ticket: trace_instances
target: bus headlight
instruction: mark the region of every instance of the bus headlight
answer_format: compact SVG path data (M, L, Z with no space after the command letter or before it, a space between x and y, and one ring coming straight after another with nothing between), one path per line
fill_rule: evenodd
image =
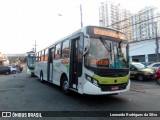
M86 79L91 82L92 82L92 78L90 76L86 75Z
M94 79L86 74L86 79L93 84L97 86L98 86L98 81Z
M92 80L94 85L98 86L98 81L94 79Z

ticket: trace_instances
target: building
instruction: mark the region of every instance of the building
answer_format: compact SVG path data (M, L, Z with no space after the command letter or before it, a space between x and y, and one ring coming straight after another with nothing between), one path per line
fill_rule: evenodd
M127 36L128 37L128 41L130 42L132 38L131 33L132 35L131 26L131 21L130 17L131 19L131 15L130 11L129 11L125 9L121 9L120 18L121 16L119 23L120 27L120 31L124 32Z
M24 64L26 61L27 54L7 54L9 60L11 65L17 65Z
M9 61L7 56L4 54L3 55L0 51L0 65L3 66L8 66L9 65Z
M156 47L156 43L155 39L151 39L151 40L140 41L138 42L130 43L129 46L129 51L130 61L135 61L144 63L148 64L150 63L157 62ZM158 59L160 60L160 54L158 56L159 58ZM160 45L160 42L157 44ZM160 49L158 52L160 53Z
M99 22L100 26L103 26L113 28L117 30L119 30L127 34L129 42L131 39L131 29L130 25L131 23L130 19L131 15L129 11L121 7L120 4L114 2L108 1L104 2L102 2L99 8Z
M102 2L100 7L99 8L99 14L100 26L108 26L113 27L117 29L119 29L119 25L118 24L113 26L112 25L120 20L120 11L119 13L120 9L120 5L110 1L105 1L107 2Z
M130 42L145 40L149 39L154 38L156 37L157 21L157 17L156 19L157 13L156 8L152 6L148 7L146 7L140 11L136 14L132 15L131 19L132 29L132 41Z
M136 14L135 14L131 17L132 31L132 39L129 45L130 62L131 61L135 61L142 62L147 64L149 63L158 62L160 59L160 54L159 56L160 51L159 48L160 44L159 40L160 30L159 32L160 26L160 18L158 17L158 13L160 17L160 15L155 7L151 6L150 7L146 7L140 11Z

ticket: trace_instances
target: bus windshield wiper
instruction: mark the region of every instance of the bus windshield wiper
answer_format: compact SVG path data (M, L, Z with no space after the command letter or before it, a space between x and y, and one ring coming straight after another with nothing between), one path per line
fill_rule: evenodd
M109 46L107 42L106 44L105 40L104 42L100 36L100 40L107 50L109 52L111 52L111 49L110 44Z

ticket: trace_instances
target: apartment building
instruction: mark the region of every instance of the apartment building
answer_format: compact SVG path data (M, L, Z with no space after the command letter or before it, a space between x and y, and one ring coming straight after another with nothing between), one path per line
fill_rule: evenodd
M138 12L139 13L134 14L131 18L132 30L132 40L130 44L129 45L130 51L129 49L130 56L130 60L133 61L137 61L147 63L157 62L158 58L160 61L160 54L158 55L159 57L157 58L157 54L160 53L158 46L160 46L159 38L160 32L159 34L160 24L160 18L157 16L160 16L159 12L158 14L158 9L153 6L148 6L150 7L146 7Z
M157 17L156 19L157 12L155 7L151 6L150 7L146 7L140 11L136 14L132 15L131 19L132 29L132 42L137 41L145 40L149 39L154 38L156 37L157 23Z
M99 8L99 22L100 26L103 26L113 28L121 31L126 33L130 42L131 39L131 34L130 23L130 19L129 19L131 15L130 12L125 9L123 9L120 5L120 4L114 2L108 1L104 1L106 2L102 2Z

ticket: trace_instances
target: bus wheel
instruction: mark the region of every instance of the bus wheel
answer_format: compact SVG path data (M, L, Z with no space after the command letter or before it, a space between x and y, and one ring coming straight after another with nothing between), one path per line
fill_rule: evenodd
M43 77L43 73L41 71L40 75L40 79L41 83L44 83Z
M62 80L62 89L65 94L70 94L69 85L69 83L67 77L63 77Z

